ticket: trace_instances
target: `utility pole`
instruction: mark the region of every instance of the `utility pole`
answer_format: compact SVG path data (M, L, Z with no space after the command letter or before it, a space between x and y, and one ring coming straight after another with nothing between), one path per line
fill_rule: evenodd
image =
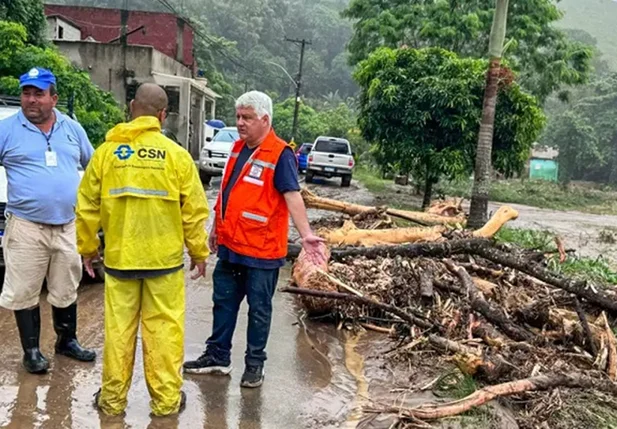
M309 40L303 39L294 39L286 38L285 40L296 44L301 46L300 62L299 67L299 71L296 80L296 94L294 116L293 121L292 134L292 138L290 143L295 143L295 139L297 135L298 119L300 103L300 99L302 82L302 75L304 56L306 45L310 45L313 43Z

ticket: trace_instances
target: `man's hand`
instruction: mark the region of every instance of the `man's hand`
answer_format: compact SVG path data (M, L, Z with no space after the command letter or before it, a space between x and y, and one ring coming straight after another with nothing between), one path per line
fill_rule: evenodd
M213 228L209 235L208 244L211 253L217 253L218 251L217 235L215 230Z
M325 252L325 240L311 233L302 239L302 245L309 259L313 264L318 265L322 265L327 263Z
M191 261L190 271L192 271L196 268L197 268L197 272L193 275L191 277L192 280L196 280L200 278L200 277L204 277L205 279L206 273L206 261L196 262L198 261Z
M99 262L101 259L100 254L97 253L95 256L87 258L85 256L83 259L83 264L85 268L87 273L91 278L95 278L96 276L95 272L94 271L93 265L95 262Z

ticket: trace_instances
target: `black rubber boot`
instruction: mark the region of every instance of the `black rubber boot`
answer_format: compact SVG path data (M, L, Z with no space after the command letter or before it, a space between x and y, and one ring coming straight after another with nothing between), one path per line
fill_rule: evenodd
M40 327L40 309L38 306L33 309L19 310L14 312L20 335L21 343L24 351L23 364L24 368L30 373L37 374L45 373L49 369L49 364L47 360L42 354L39 349Z
M62 308L52 307L53 321L55 331L58 337L56 342L55 349L56 353L72 358L79 361L88 362L94 361L96 357L95 352L83 348L76 339L77 319L77 307L75 303L66 308Z

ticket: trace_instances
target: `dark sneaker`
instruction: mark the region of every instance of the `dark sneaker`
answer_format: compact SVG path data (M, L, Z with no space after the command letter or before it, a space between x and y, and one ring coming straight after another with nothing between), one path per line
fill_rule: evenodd
M197 360L185 362L183 366L185 373L192 374L203 374L226 375L230 374L232 370L231 362L227 361L227 362L217 359L213 356L205 352Z
M247 366L243 374L241 381L241 387L250 388L255 388L259 387L263 384L264 378L264 370L263 366Z
M181 397L179 409L178 413L182 413L185 410L186 406L187 399L186 395L184 391L181 391Z
M94 401L93 403L94 407L100 411L102 411L99 405L99 401L101 393L101 389L99 389L94 395Z

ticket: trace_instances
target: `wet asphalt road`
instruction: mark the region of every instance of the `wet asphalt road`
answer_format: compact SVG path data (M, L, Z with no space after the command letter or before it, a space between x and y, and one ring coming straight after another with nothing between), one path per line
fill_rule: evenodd
M272 330L267 350L269 358L266 364L266 379L262 388L254 390L241 389L239 385L243 364L247 320L245 303L242 307L234 341L233 359L234 369L230 377L204 376L185 376L184 390L188 398L186 410L178 417L151 419L149 415L149 398L144 379L141 349L138 345L134 375L126 416L111 418L101 415L93 406L93 394L99 389L102 366L104 288L102 284L82 285L78 301L80 341L86 346L94 348L98 354L95 364L79 363L53 354L54 335L49 304L42 298L42 322L41 347L51 364L49 374L39 376L27 374L21 366L22 353L12 312L0 308L0 331L3 337L3 346L0 351L0 427L7 428L221 428L256 429L346 427L345 421L358 389L356 380L345 366L345 335L331 327L300 321L292 298L278 293L275 298ZM186 277L187 297L185 357L191 359L203 352L205 338L210 334L212 321L211 274L215 261L214 257L209 262L207 279L195 282ZM280 286L288 281L290 274L288 267L281 272ZM207 191L211 204L215 190Z

